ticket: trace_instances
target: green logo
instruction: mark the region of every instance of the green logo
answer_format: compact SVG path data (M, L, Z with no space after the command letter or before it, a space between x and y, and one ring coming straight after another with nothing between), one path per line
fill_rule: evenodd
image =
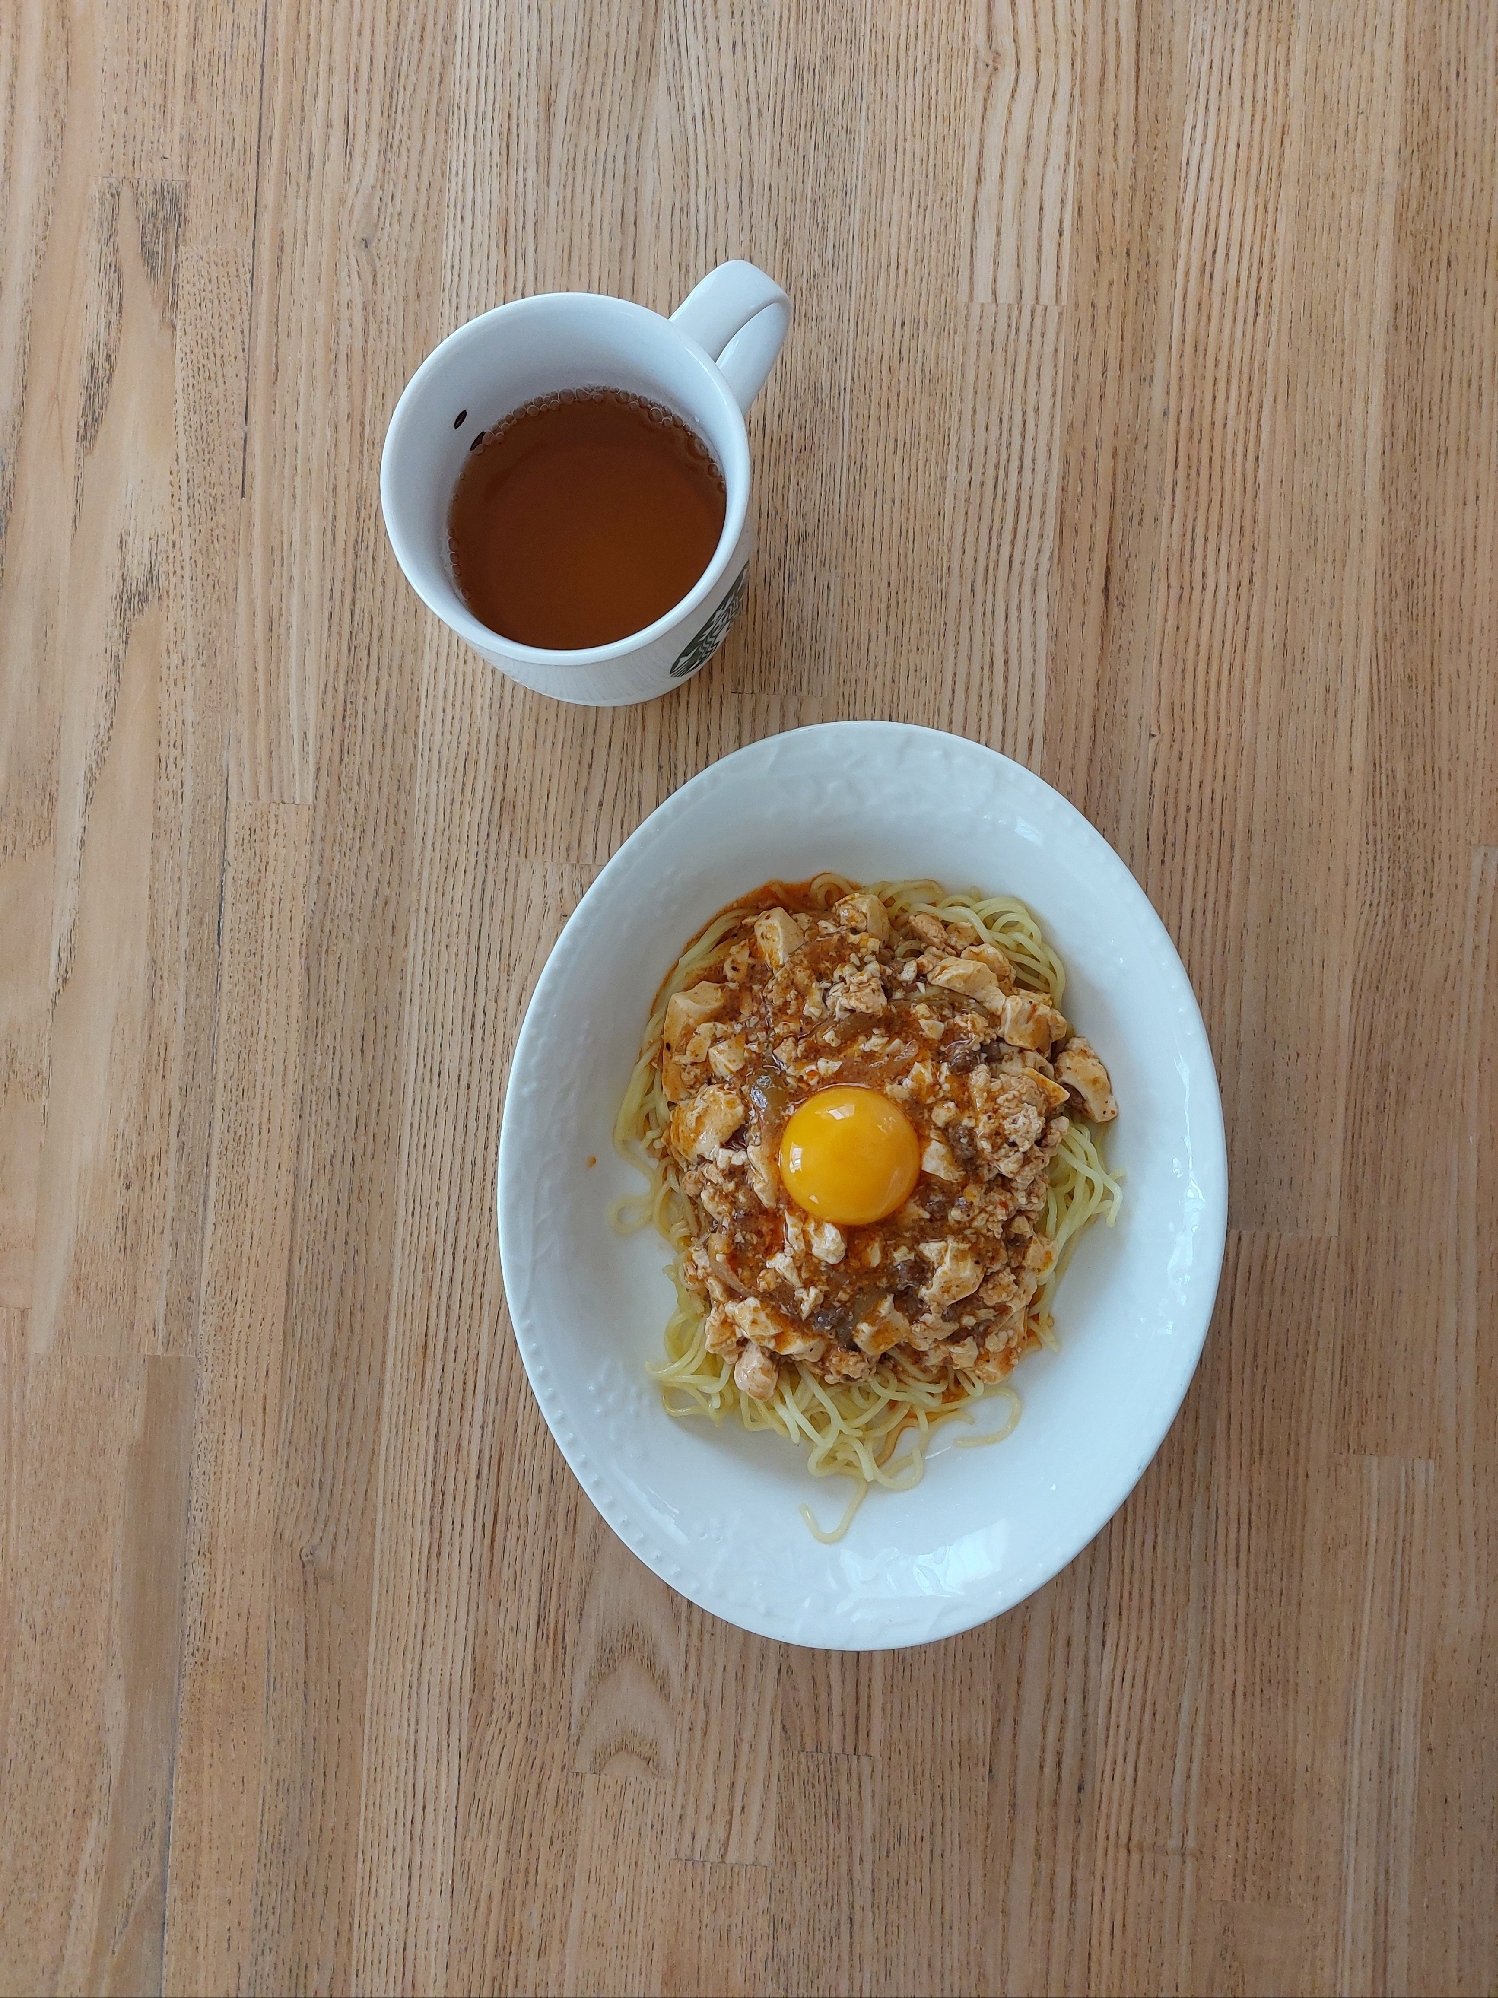
M673 680L683 680L704 665L720 645L742 604L747 578L747 564L706 622L679 655L669 671Z

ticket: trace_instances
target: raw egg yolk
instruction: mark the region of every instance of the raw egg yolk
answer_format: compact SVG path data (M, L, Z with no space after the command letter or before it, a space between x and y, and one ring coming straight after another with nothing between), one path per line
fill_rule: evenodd
M823 1090L799 1106L786 1125L779 1151L779 1165L786 1189L801 1208L819 1220L842 1224L867 1224L881 1220L901 1206L914 1189L920 1172L920 1147L915 1129L898 1105L876 1089L842 1085Z

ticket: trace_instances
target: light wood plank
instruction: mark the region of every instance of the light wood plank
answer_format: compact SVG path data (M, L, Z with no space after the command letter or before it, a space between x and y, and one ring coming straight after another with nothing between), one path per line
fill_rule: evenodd
M692 1998L707 1990L724 1993L726 1998L766 1998L776 1988L770 1978L771 1934L769 1902L770 1874L766 1867L701 1863L672 1863L664 1874L664 1896L669 1910L660 1964L660 1990L671 1998Z
M15 1315L8 1312L11 1427L6 1467L7 1532L3 1791L7 1800L0 1853L0 1966L8 1989L142 1990L160 1982L191 1386L188 1363L172 1358L26 1357ZM37 1575L48 1576L46 1597L37 1599Z
M987 1924L981 1917L992 1879L990 1844L973 1835L987 1816L994 1724L1004 1700L996 1669L999 1632L990 1624L945 1644L892 1655L884 1752L877 1762L879 1807L871 1830L873 1946L858 1951L856 1975L870 1988L897 1993L927 1981L951 1991L978 1991L986 1984ZM911 1922L906 1897L912 1881L921 1882L922 1917Z
M0 642L5 658L0 868L6 925L0 941L0 1281L8 1304L7 1549L3 1699L6 1907L0 1915L0 1976L10 1988L146 1989L160 1982L193 1386L191 1352L207 1118L197 1093L211 1061L214 991L200 949L217 903L222 814L198 783L213 742L186 650L181 605L185 511L176 432L180 266L185 213L174 83L158 92L158 143L145 146L110 64L124 21L37 7L8 15L4 30L7 279L0 305L8 367L0 522Z
M1085 1552L1066 1572L996 1627L987 1797L977 1811L987 1836L983 1878L973 1896L985 1954L971 1988L1001 1991L1067 1991L1091 1988L1089 1902L1097 1839L1098 1727L1107 1559L1106 1540Z
M895 1990L880 1945L884 1938L884 1917L879 1905L876 1868L888 1811L894 1804L883 1760L868 1755L790 1751L782 1757L779 1781L781 1841L788 1857L771 1872L770 1911L772 1946L770 1980L774 1988L820 1994L860 1994ZM938 1956L927 1957L935 1978L940 1975Z
M1464 1108L1453 1161L1456 1249L1449 1272L1449 1330L1441 1345L1437 1378L1441 1425L1430 1529L1431 1591L1421 1590L1428 1632L1411 1894L1421 1914L1410 1939L1408 1976L1412 1988L1434 1990L1442 1981L1460 1993L1480 1991L1492 1971L1485 1935L1492 1922L1492 1875L1481 1856L1498 1836L1498 1744L1484 1721L1498 1699L1498 1587L1492 1526L1498 1491L1491 1449L1483 1443L1498 1425L1498 1376L1490 1333L1498 1318L1498 1189L1489 1142L1498 1114L1498 847L1484 846L1471 853L1456 1051Z
M1449 1176L1414 1133L1418 1112L1391 1050L1434 1007L1454 1022L1461 975L1471 845L1498 841L1498 753L1491 665L1498 643L1498 620L1486 581L1498 543L1498 441L1488 415L1498 390L1498 357L1488 336L1498 262L1498 221L1490 188L1458 152L1467 134L1498 119L1496 59L1472 61L1463 47L1477 17L1421 12L1408 28L1404 104L1405 139L1429 165L1400 179L1396 206L1383 505L1400 530L1381 561L1370 704L1370 819L1360 863L1371 890L1359 940L1350 1060L1361 1082L1350 1120L1344 1199L1383 1223L1370 1231L1350 1272L1356 1323L1383 1322L1386 1336L1350 1349L1339 1376L1339 1415L1347 1448L1376 1455L1429 1458L1439 1446L1434 1402L1407 1389L1424 1372L1432 1300L1441 1294L1452 1242ZM1464 1085L1448 1034L1433 1051L1427 1086L1450 1101ZM1400 914L1418 905L1425 913L1414 929Z
M1074 10L1066 0L987 0L979 35L976 87L980 105L972 126L977 144L967 297L976 303L1004 305L1059 304L1066 282L1076 126L1072 69L1077 38Z
M677 1710L694 1716L693 1724L680 1730L674 1810L676 1857L700 1865L720 1862L737 1867L769 1867L777 1852L778 1782L782 1736L778 1712L783 1676L791 1670L790 1659L804 1655L741 1632L725 1631L718 1621L694 1609L686 1618L682 1688ZM725 1975L730 1965L708 1953L703 1962L720 1961Z
M1327 1991L1407 1989L1420 1915L1414 1901L1416 1797L1421 1761L1421 1699L1429 1655L1421 1580L1429 1571L1433 1465L1366 1458L1337 1464L1322 1522L1321 1591L1314 1622L1320 1656L1345 1661L1338 1672L1319 1672L1301 1752L1310 1759L1310 1895L1327 1918L1310 1937L1313 1988Z
M1306 1765L1320 1758L1317 1738L1304 1724L1319 1679L1344 1676L1343 1660L1332 1673L1317 1637L1319 1608L1331 1583L1318 1526L1335 1504L1336 1469L1329 1461L1324 1427L1333 1371L1332 1346L1320 1337L1307 1353L1307 1329L1333 1323L1342 1276L1339 1258L1324 1239L1247 1234L1231 1239L1225 1282L1228 1302L1214 1359L1216 1381L1211 1564L1215 1587L1209 1626L1213 1636L1203 1692L1208 1714L1202 1839L1211 1861L1202 1890L1225 1908L1296 1908L1306 1900L1307 1824L1296 1808Z
M165 1941L164 1987L183 1992L242 1989L248 1981L267 1708L275 1447L280 1428L300 1093L311 823L304 806L232 806L224 897L224 984L205 1253L173 1813L170 1916Z
M996 744L1032 768L1041 761L1052 609L1050 599L1061 464L1060 422L1065 333L1063 316L1050 307L971 310L949 474L947 632L955 665L953 697L961 733ZM990 420L999 409L1012 412L1001 425Z
M652 1776L630 1771L582 1778L578 1848L559 1989L582 1998L606 1998L619 1989L656 1992L661 1988L664 1930L658 1900L666 1859L670 1789Z

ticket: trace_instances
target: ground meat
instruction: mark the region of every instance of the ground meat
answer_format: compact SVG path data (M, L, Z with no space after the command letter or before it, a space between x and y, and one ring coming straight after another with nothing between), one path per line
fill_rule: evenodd
M889 1354L936 1378L955 1369L997 1381L1036 1339L1028 1314L1056 1252L1041 1228L1050 1163L1068 1128L1063 1109L1100 1119L1117 1113L1105 1067L1043 991L1029 989L1005 953L926 908L902 913L863 888L824 905L808 889L771 883L751 897L690 988L669 1000L658 1063L671 1117L661 1141L693 1213L693 1247L684 1261L684 1280L709 1303L708 1349L732 1361L741 1390L762 1400L774 1394L781 1362L795 1360L829 1383L861 1380ZM922 1175L911 1199L883 1223L839 1228L804 1216L781 1187L776 1162L785 1122L800 1102L832 1082L878 1088L903 1107L921 1142Z

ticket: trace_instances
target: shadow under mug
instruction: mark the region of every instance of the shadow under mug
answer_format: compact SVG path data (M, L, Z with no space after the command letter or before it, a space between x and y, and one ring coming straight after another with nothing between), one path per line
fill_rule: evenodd
M701 668L718 648L742 602L752 537L749 503L751 473L744 415L769 373L789 326L790 303L780 286L752 264L734 259L708 272L670 319L629 301L588 293L547 293L502 305L458 328L427 357L403 391L387 431L381 467L382 506L391 545L412 587L433 612L489 661L528 688L577 704L620 705L641 702L669 691ZM483 625L466 607L453 580L448 533L450 501L465 457L489 430L516 408L553 392L595 386L623 389L668 407L710 444L727 486L724 526L712 559L692 590L656 622L615 643L578 650L549 650L512 642Z

